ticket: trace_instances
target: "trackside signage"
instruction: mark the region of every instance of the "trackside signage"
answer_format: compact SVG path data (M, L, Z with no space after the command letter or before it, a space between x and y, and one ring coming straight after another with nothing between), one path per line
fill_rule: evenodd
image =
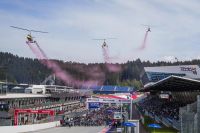
M103 103L111 103L115 102L116 99L102 99Z
M89 109L98 108L100 108L100 103L96 102L90 102L89 105Z
M129 103L132 101L128 99L109 99L95 98L87 98L87 101L88 103L93 102L108 103Z
M98 98L87 98L87 102L100 102L100 99Z
M180 67L181 71L187 71L191 72L196 75L197 75L197 71L195 67Z

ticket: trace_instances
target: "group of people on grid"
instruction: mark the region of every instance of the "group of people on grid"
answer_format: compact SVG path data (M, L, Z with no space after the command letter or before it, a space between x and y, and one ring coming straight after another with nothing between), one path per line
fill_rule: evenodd
M113 120L113 113L114 111L118 111L121 109L115 106L113 107L104 107L97 110L88 111L86 114L80 116L68 117L67 117L62 120L61 121L61 125L65 125L70 127L73 126L98 126L113 125L117 125L119 124L114 121Z

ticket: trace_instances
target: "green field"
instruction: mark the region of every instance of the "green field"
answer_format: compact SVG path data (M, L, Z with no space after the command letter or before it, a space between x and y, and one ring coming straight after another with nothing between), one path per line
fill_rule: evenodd
M149 124L155 123L157 122L155 121L149 117L148 116L144 116L144 125L147 130L151 133L178 133L178 131L177 130L173 128L167 127L160 123L156 123L158 124L161 125L162 128L159 129L153 128L148 127Z

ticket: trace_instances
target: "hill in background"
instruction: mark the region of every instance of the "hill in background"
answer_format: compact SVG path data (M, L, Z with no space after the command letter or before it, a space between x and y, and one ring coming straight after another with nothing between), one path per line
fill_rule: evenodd
M193 65L200 64L200 60L196 60L180 62L173 62L175 63L169 62L160 61L156 62L142 61L140 59L136 59L138 60L131 61L121 64L112 64L122 67L121 71L114 72L110 72L107 68L105 63L92 63L88 64L73 62L65 62L58 60L53 60L58 63L61 68L65 70L70 74L76 79L83 81L85 81L91 78L91 74L92 74L94 70L99 69L97 70L104 74L104 78L102 78L100 74L98 75L97 79L99 78L104 82L101 82L105 85L113 85L132 86L136 86L134 87L139 88L141 87L140 78L140 74L143 70L144 67L157 66L183 65ZM33 59L29 58L19 57L10 53L8 53L0 52L0 81L5 81L6 79L10 82L20 83L35 84L39 84L43 81L50 75L52 74L52 71L47 68L47 67L40 63L38 59ZM64 85L64 83L58 79L56 77L56 84L60 85Z

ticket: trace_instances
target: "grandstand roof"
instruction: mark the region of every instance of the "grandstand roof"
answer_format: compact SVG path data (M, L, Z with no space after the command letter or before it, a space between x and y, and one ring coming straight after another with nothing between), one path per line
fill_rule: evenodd
M118 92L127 92L134 91L134 88L133 87L121 86L115 86L108 85L104 86L96 86L92 87L93 91L103 91Z
M102 88L102 86L95 86L91 87L94 91L100 91Z
M38 94L34 94L20 93L8 93L4 95L0 95L0 99L9 99L24 98L39 98L46 97L49 95Z
M117 87L113 86L103 86L102 89L102 91L115 91L115 88Z
M124 86L126 87L122 87L118 86L117 88L116 86L116 91L127 91L127 92L131 90L131 88L129 87Z
M144 87L145 88L143 88L138 91L142 92L157 91L200 91L200 81L198 80L196 80L188 78L176 76L172 75L173 76L170 76L166 78L154 83Z

